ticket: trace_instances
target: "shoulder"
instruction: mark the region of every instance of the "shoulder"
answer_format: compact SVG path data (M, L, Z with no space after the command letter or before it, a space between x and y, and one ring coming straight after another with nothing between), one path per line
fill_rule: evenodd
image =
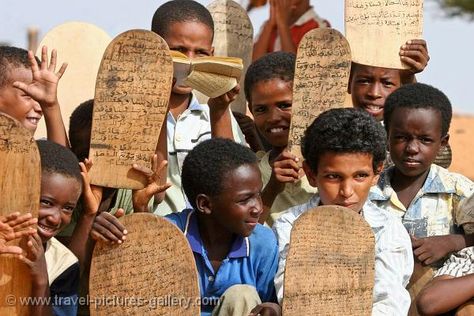
M185 231L185 230L189 223L190 218L194 212L194 210L192 209L186 209L182 211L177 213L172 213L165 216L165 220L166 219L178 227L181 231Z
M400 219L395 216L388 211L381 208L377 206L373 203L368 200L364 205L363 212L364 210L364 217L373 230L375 236L376 242L384 240L387 241L391 239L395 240L399 239L403 241L403 243L410 243L410 239L408 234Z
M467 196L471 195L474 191L474 184L471 180L464 176L460 174L452 172L448 170L437 165L433 164L431 167L431 171L435 177L437 177L445 187L447 191L452 191L457 195L463 196Z
M47 243L45 254L46 264L47 265L48 277L51 283L66 271L75 271L77 266L77 273L79 270L78 260L76 257L69 249L53 237Z
M252 247L255 246L261 248L273 248L276 243L276 239L275 235L271 229L263 225L259 224L257 224L257 225L252 233L249 237L250 242Z
M319 202L319 195L315 194L308 202L303 204L292 207L285 211L275 222L273 226L273 230L277 237L279 244L281 241L279 239L287 237L289 242L289 235L294 223L303 213L312 208L318 206Z

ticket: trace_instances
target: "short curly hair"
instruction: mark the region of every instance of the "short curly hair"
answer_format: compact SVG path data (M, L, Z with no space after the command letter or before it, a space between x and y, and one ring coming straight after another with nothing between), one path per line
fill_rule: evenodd
M257 164L257 157L252 150L233 141L221 138L214 138L200 143L187 155L184 161L182 169L182 186L191 205L196 209L196 199L199 194L204 194L210 196L216 196L222 192L224 178L227 173L238 168L243 165L252 164Z
M173 0L165 3L156 10L152 19L151 30L162 37L166 36L170 30L168 29L172 23L193 21L201 23L209 27L214 35L214 23L210 12L201 4L192 0Z
M395 109L400 107L416 109L422 108L425 109L433 109L440 112L441 116L441 131L443 137L448 134L452 116L452 106L447 96L440 90L432 86L421 83L415 83L402 86L388 96L385 102L384 109L384 125L388 134L392 115Z
M294 79L296 58L295 54L286 52L274 52L263 56L253 62L249 67L245 75L244 90L247 101L251 102L251 93L253 88L257 83L274 79L280 79L291 84Z
M317 171L320 157L327 152L340 153L364 153L372 155L374 173L375 173L382 162L386 159L386 134L382 126L369 114L363 110L352 108L339 108L329 110L320 114L306 130L302 142L302 153L305 160L311 170Z
M71 149L81 161L88 157L90 151L84 152L78 152L78 148L90 148L90 137L92 128L93 110L94 99L90 99L80 104L72 113L70 117L69 125L69 129L68 133L71 146ZM87 140L85 140L83 135L87 135L84 133L88 133L89 136ZM85 141L89 143L85 146L81 143Z
M29 69L31 66L28 56L28 51L24 49L16 47L10 46L0 46L0 88L11 82L10 75L11 69L21 68L25 68ZM39 65L41 61L36 57L35 57Z
M60 174L67 177L76 179L82 186L82 178L78 160L72 151L65 147L53 142L46 140L37 140L36 142L40 153L42 173L55 174Z

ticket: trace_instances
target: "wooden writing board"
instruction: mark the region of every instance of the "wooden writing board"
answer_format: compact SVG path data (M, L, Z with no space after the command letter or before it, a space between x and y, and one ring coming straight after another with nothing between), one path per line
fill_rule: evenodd
M378 0L345 0L345 33L351 47L352 53L352 60L357 63L379 67L401 69L406 68L402 63L399 55L400 47L409 40L414 39L420 39L422 36L423 20L423 0L398 1L388 0L384 1Z
M30 131L26 129L17 121L0 113L0 195L2 199L0 206L0 217L5 216L13 212L32 213L33 217L37 217L39 208L41 184L41 173L40 156L35 142ZM30 272L24 263L13 255L0 255L0 299L0 315L29 315L29 307L20 304L20 297L29 297L31 293L31 283ZM5 300L10 294L15 298L16 302ZM8 243L12 245L20 245L19 239Z
M373 300L375 248L374 236L371 228L361 215L347 208L336 206L321 206L303 213L295 222L291 232L289 251L286 261L284 284L283 315L371 315Z
M344 107L347 93L347 89L350 71L351 57L349 45L342 34L331 28L318 28L306 33L299 45L297 53L293 86L292 116L288 144L288 149L297 156L301 157L300 141L306 129L320 113L330 109Z
M98 242L95 247L92 259L90 277L90 295L92 302L90 306L91 315L192 315L199 315L201 309L197 303L200 297L195 260L187 239L179 229L165 219L149 213L137 213L123 217L121 221L128 231L127 240L121 245L112 245Z
M155 152L161 127L165 118L171 90L173 69L172 61L167 44L161 37L151 31L139 30L131 30L118 35L109 45L104 54L97 77L93 115L91 142L89 157L93 160L93 166L90 172L93 185L116 188L141 189L147 184L147 179L141 174L131 168L134 163L144 166L151 167L151 157Z
M240 81L239 81L241 90L236 100L231 104L232 110L245 114L246 112L246 102L244 90L244 80L246 71L252 60L253 42L253 27L245 9L235 2L231 0L215 0L206 7L210 12L213 18L214 24L214 38L213 43L214 49L214 55L221 56L237 57L242 59L244 66Z
M44 45L48 46L48 52L51 53L52 49L56 49L58 53L57 68L58 71L63 62L67 62L68 66L58 85L58 99L60 104L63 121L67 130L69 130L69 120L72 113L79 104L94 97L94 93L97 74L103 54L107 46L111 42L111 37L104 31L98 27L92 24L81 22L68 22L63 24L56 26L45 35L37 49L36 55L41 59L41 50ZM45 121L41 119L35 134L36 138L47 137Z

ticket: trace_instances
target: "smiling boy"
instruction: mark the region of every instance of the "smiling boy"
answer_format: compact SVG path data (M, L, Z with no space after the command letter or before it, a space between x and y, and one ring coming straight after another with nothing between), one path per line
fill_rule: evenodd
M289 247L291 230L296 219L304 212L320 205L338 205L347 207L360 214L372 228L375 236L375 280L373 300L373 315L406 315L410 304L410 297L406 288L413 269L410 239L400 222L390 214L383 211L367 200L370 188L377 182L385 157L385 134L382 126L365 112L355 109L334 109L321 114L307 129L302 143L303 167L311 185L318 188L318 192L307 203L291 208L275 222L273 229L278 239L280 259L277 273L275 277L275 285L280 304L284 293L283 285L285 265Z

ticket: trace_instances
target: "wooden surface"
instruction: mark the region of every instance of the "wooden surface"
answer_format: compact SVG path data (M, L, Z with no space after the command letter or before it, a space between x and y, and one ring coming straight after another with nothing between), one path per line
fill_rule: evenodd
M235 2L231 0L216 0L208 5L207 8L210 12L214 21L214 38L213 45L215 49L214 56L223 56L238 57L242 59L244 67L240 81L240 92L236 100L231 104L232 110L245 114L246 112L246 101L244 91L244 77L248 67L251 63L252 59L253 41L253 27L245 9Z
M5 216L13 212L32 213L34 217L38 216L40 197L41 175L40 156L35 142L30 131L22 127L19 123L8 117L0 114L0 195L2 199L0 206L0 217ZM19 303L20 297L28 297L31 293L31 282L29 270L21 261L10 255L0 255L0 299L0 315L29 315L28 308ZM16 304L11 304L12 301L6 301L7 295L12 295L16 300ZM9 243L13 245L20 245L18 240Z
M336 206L321 206L303 213L295 222L292 230L288 255L286 262L284 284L283 315L352 315L356 316L371 315L373 300L375 248L374 236L372 230L362 216L347 208Z
M103 58L97 78L92 128L91 145L89 157L93 159L93 166L90 172L93 184L107 187L137 189L143 188L147 182L145 177L132 169L134 163L145 166L151 167L151 158L155 151L161 127L165 117L171 90L173 67L168 47L163 39L151 31L139 30L132 30L121 34L114 39L107 48Z
M189 302L195 302L200 296L197 277L197 272L193 254L187 240L180 230L165 219L148 213L136 213L120 219L128 231L127 240L121 245L110 245L103 243L97 243L93 255L90 276L90 295L92 300L110 299L108 304L97 305L97 309L91 304L91 315L184 315L200 315L200 306ZM142 304L132 302L131 298L134 298Z
M423 0L397 1L361 0L345 0L345 33L351 47L352 53L352 60L357 63L381 67L402 69L406 67L401 63L399 54L400 48L408 40L422 38L423 18Z
M110 42L111 38L105 31L92 24L81 22L68 22L57 26L50 30L43 38L37 50L36 55L41 59L41 49L43 45L47 45L49 54L55 48L58 52L57 71L63 62L67 62L68 66L58 85L58 97L61 107L61 111L66 130L69 130L69 122L70 116L76 107L83 102L94 97L95 86L97 74L103 53ZM46 137L46 127L44 117L40 122L37 130L35 134L36 138Z
M351 61L350 48L344 37L337 31L333 29L318 29L306 33L298 47L293 88L292 120L291 121L288 145L289 150L300 158L301 156L300 143L305 130L319 114L329 109L343 107L345 106Z

